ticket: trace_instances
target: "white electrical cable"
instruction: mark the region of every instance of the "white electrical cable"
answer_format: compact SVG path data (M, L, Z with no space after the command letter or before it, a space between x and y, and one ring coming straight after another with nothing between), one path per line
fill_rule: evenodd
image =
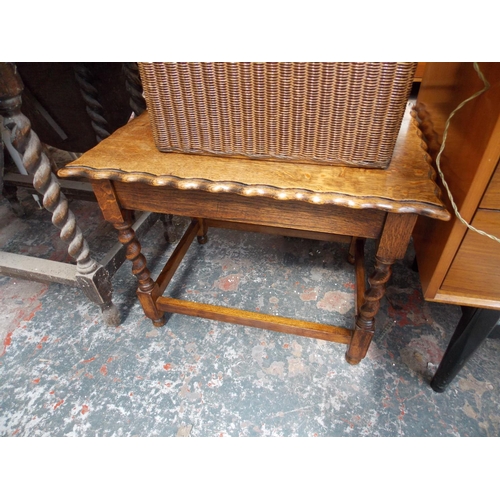
M473 63L476 71L483 83L484 87L458 105L449 116L446 122L441 146L436 158L436 165L437 169L448 195L454 211L458 219L471 230L477 233L485 236L495 241L500 243L500 239L493 235L487 233L474 227L465 220L460 213L455 203L452 195L440 166L440 162L441 156L445 147L446 140L451 119L459 109L460 109L468 102L476 98L485 92L490 88L490 83L486 80L477 63Z

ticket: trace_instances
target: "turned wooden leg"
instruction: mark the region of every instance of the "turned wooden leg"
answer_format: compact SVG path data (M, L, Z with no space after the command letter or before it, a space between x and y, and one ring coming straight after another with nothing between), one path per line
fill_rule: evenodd
M351 364L358 364L365 356L374 334L375 317L379 309L381 300L385 294L386 285L391 275L391 266L395 260L386 260L376 257L375 271L368 281L370 286L364 295L363 303L357 316L355 327L348 350L346 354L346 360Z
M376 255L375 271L369 279L369 287L364 296L356 320L355 326L346 356L346 360L351 364L358 364L365 356L374 334L375 316L379 309L381 300L385 294L386 285L391 275L391 266L396 260L404 258L417 216L413 214L388 213L378 243ZM354 241L351 245L351 251L355 252L360 248Z
M353 238L351 244L350 253L353 252L353 256L355 269L356 283L356 296L355 307L356 315L359 315L360 309L364 302L366 288L365 267L364 249L365 243L365 239L359 238Z
M163 235L166 243L172 243L170 235L171 230L173 225L172 221L173 219L173 215L161 214L160 219L163 225Z
M356 245L357 238L353 237L352 237L348 253L348 257L347 259L349 263L354 265L355 261Z
M158 327L165 324L164 313L158 310L156 306L156 300L160 295L159 287L153 280L147 267L146 259L141 252L141 246L132 227L132 223L131 212L123 210L123 221L114 223L114 227L118 230L118 239L126 248L126 258L132 262L132 272L136 277L138 281L137 295L145 312L146 316L152 319L154 326Z
M208 237L207 235L208 227L205 220L201 218L196 219L198 220L200 228L197 234L197 240L199 244L204 244L208 242Z

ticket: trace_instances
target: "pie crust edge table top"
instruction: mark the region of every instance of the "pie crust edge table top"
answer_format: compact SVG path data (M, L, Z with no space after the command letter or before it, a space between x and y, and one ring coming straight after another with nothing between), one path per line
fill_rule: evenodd
M177 189L235 193L244 196L258 196L280 200L294 200L317 204L330 204L358 209L375 209L398 213L412 213L449 221L450 215L440 197L440 191L435 182L435 174L409 103L399 134L391 163L387 169L370 169L353 167L292 163L275 161L160 152L155 145L147 111L133 120L77 159L58 171L59 177L82 177L96 180L105 179L129 183L140 182L155 186L169 186Z

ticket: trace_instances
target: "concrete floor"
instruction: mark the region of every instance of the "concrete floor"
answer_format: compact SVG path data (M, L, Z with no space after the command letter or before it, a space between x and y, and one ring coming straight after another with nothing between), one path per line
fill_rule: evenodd
M490 338L443 394L434 393L428 385L461 314L460 307L424 302L417 273L410 268L415 254L410 246L404 260L396 264L377 319L377 333L366 358L357 367L346 364L344 345L172 314L166 326L156 329L144 316L135 296L135 281L126 262L113 279L114 299L123 319L119 327L104 326L98 309L80 290L56 284L43 284L0 276L0 436L498 436L500 432L500 340ZM211 229L207 245L194 243L167 292L175 296L352 327L354 317L354 272L346 260L346 245ZM38 209L30 195L19 193L27 215L17 219L4 199L0 201L0 248L5 251L60 260L66 259L65 245L59 240L48 213ZM95 203L74 201L70 204L87 236L94 256L101 258L115 241L113 232L103 236L101 216ZM154 274L174 246L165 244L159 222L141 243ZM372 265L374 245L367 244L367 264ZM177 235L186 221L175 219Z

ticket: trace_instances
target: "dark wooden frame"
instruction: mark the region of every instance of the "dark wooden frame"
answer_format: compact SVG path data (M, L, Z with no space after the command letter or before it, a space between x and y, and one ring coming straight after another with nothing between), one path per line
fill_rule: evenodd
M0 252L0 273L7 276L45 282L53 282L81 288L90 301L98 305L101 309L104 321L109 325L116 326L120 324L120 316L118 310L112 301L112 291L111 278L125 260L125 249L117 243L106 255L102 262L96 262L90 255L88 244L81 231L72 212L68 207L66 195L80 199L96 201L89 182L61 181L52 173L49 160L37 135L32 129L29 119L21 112L22 96L24 86L14 64L10 63L0 63L0 114L5 120L6 127L10 130L13 148L19 155L28 175L3 172L3 156L0 164L2 192L11 203L12 208L18 215L22 215L22 208L17 200L16 192L18 187L24 187L29 191L43 195L43 206L54 214L52 220L55 226L61 229L61 238L68 243L68 252L76 260L76 264L62 263L34 257L17 255L7 252ZM159 218L158 214L143 213L132 226L140 234L144 234ZM94 96L84 92L90 88L81 77L79 82L82 86L82 92L92 103L99 105ZM134 63L125 65L130 79L138 72ZM101 123L98 114L95 110L90 110L91 122ZM138 113L145 108L134 104L133 110ZM103 140L98 133L97 141ZM136 85L132 85L137 95Z

